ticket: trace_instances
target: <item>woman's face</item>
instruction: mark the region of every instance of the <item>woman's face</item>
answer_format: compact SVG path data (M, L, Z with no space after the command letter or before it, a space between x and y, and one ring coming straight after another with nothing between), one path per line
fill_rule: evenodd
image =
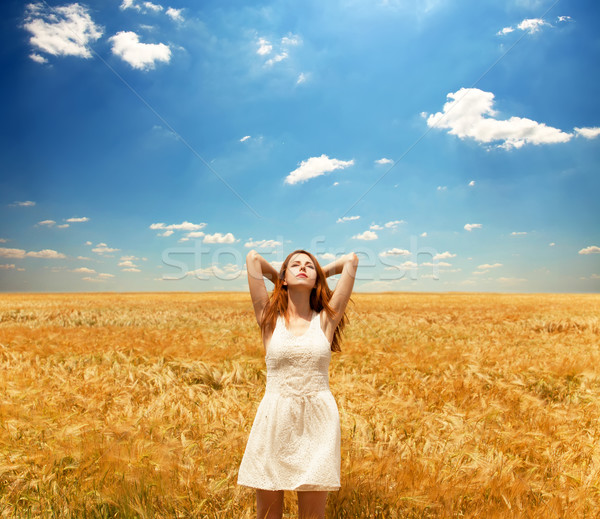
M289 286L313 288L316 284L317 276L316 267L310 257L303 253L298 253L291 258L287 266L284 283Z

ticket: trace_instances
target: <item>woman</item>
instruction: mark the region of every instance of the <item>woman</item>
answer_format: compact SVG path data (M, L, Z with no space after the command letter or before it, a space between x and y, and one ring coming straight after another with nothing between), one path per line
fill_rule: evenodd
M267 369L265 394L258 408L238 474L238 484L256 489L257 519L281 519L283 512L284 490L297 491L300 518L324 518L328 491L340 489L340 425L337 405L329 389L328 368L332 351L340 351L340 334L346 323L345 309L352 293L358 262L356 254L350 253L321 268L315 257L307 251L299 249L288 255L278 272L254 249L247 254L248 283L257 321L261 329ZM329 289L326 277L342 273L334 292ZM262 277L266 277L275 284L270 299Z

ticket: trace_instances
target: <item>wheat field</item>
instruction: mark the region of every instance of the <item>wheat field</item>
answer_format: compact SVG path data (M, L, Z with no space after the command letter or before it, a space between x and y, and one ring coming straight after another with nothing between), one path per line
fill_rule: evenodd
M349 319L340 353L333 353L329 384L339 407L342 431L342 489L328 495L327 518L507 518L600 517L600 294L591 294L355 293L347 310ZM254 491L236 485L237 471L265 382L265 365L259 332L248 293L80 293L76 294L0 294L0 513L2 517L145 518L255 518ZM284 517L296 517L295 493L286 492Z

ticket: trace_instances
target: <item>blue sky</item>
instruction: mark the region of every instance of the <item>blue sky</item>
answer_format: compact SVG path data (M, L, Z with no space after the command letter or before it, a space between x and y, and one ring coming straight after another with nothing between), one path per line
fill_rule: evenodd
M0 186L0 289L4 291L247 291L245 255L253 247L277 266L296 247L311 250L323 265L352 250L360 256L356 291L598 292L600 288L600 100L598 93L600 54L600 7L596 1L515 0L486 2L472 0L285 2L151 2L120 0L74 3L2 2Z

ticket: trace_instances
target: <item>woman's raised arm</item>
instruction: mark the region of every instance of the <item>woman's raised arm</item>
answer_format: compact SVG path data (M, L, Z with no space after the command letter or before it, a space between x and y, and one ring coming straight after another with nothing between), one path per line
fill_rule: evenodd
M335 288L329 303L336 312L336 317L332 320L334 329L341 319L345 310L347 304L351 296L354 284L359 260L354 251L337 259L323 268L326 277L341 273L342 275Z
M263 277L265 277L274 283L277 278L278 274L277 270L271 265L257 252L254 249L248 252L246 259L249 289L257 321L260 326L263 310L269 299Z

